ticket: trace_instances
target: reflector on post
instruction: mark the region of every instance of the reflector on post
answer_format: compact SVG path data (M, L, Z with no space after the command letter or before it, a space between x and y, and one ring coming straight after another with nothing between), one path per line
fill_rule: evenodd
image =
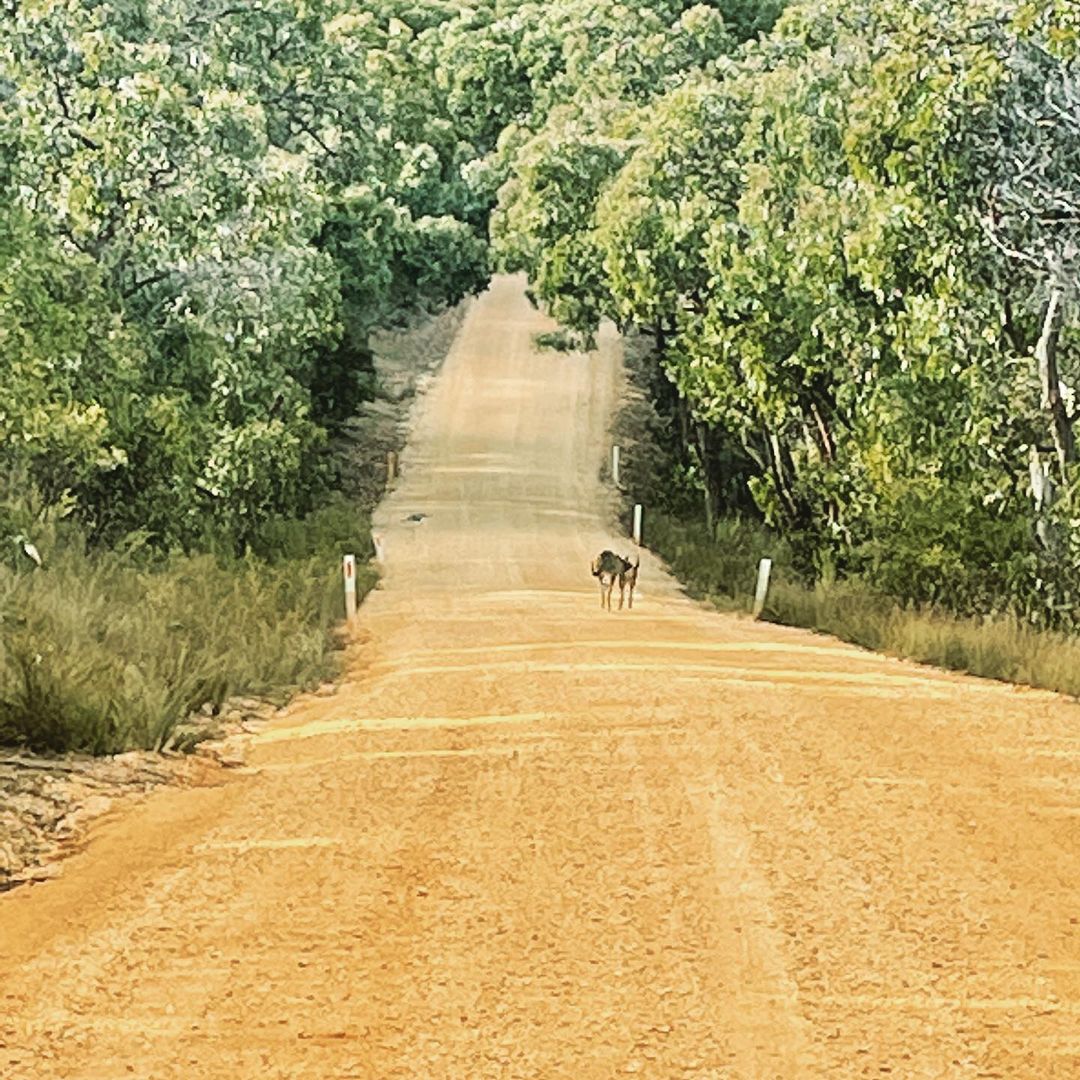
M351 622L355 619L357 606L356 597L355 556L347 553L343 558L343 570L346 616L347 620Z

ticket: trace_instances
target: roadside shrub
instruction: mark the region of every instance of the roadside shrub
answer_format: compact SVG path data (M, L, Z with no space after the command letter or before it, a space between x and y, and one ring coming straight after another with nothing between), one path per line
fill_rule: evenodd
M750 610L759 559L768 555L776 563L789 562L786 545L760 524L749 519L731 518L720 519L712 532L700 521L686 522L665 514L653 513L648 520L646 542L664 558L675 576L684 582L692 595L708 600L722 608Z
M577 335L564 329L560 328L555 330L541 332L534 335L534 343L538 349L567 353L580 351L586 346Z

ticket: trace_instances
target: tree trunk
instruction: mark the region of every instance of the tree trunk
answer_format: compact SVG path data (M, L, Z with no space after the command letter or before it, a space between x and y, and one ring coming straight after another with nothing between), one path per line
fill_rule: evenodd
M826 462L832 462L834 455L834 443L830 432L815 403L811 401L809 406L816 426L820 442L821 453Z
M1026 354L1030 346L1017 323L1010 298L1006 296L1004 300L1003 321L1003 328L1006 335L1016 352L1021 355Z
M1050 550L1052 546L1052 541L1047 511L1053 502L1053 484L1048 470L1042 461L1037 447L1031 445L1029 459L1029 470L1031 490L1035 506L1036 519L1035 526L1036 536L1045 549Z
M667 335L662 321L657 323L654 329L654 338L655 348L659 358L662 363L667 347Z
M684 452L684 460L689 459L690 441L690 423L689 407L684 397L679 393L677 400L676 409L679 431L680 442Z
M1060 289L1055 288L1052 292L1044 314L1042 329L1035 350L1042 393L1042 408L1047 413L1063 484L1068 483L1067 466L1075 460L1075 441L1071 421L1066 413L1060 390L1060 378L1057 363L1057 352L1063 296Z
M710 535L713 536L716 520L716 503L709 460L706 425L700 421L695 424L703 485L704 507L706 525Z
M770 452L770 463L777 488L777 492L786 507L789 519L794 522L797 516L795 502L787 483L784 458L778 436L768 425L764 425L764 431Z

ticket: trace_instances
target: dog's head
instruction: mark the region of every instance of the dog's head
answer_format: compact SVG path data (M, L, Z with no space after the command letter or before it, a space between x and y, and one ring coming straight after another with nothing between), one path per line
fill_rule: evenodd
M599 577L601 572L600 567L600 558L598 555L590 564L590 569L592 576Z

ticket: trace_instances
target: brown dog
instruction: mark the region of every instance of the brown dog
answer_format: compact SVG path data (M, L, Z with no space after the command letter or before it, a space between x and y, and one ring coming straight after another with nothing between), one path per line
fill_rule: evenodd
M609 550L604 550L592 563L590 568L593 576L599 579L601 607L611 611L611 594L615 583L618 582L620 593L619 610L623 608L625 590L629 588L627 608L632 609L634 588L636 584L640 562L640 555L633 564L628 559L616 555Z

